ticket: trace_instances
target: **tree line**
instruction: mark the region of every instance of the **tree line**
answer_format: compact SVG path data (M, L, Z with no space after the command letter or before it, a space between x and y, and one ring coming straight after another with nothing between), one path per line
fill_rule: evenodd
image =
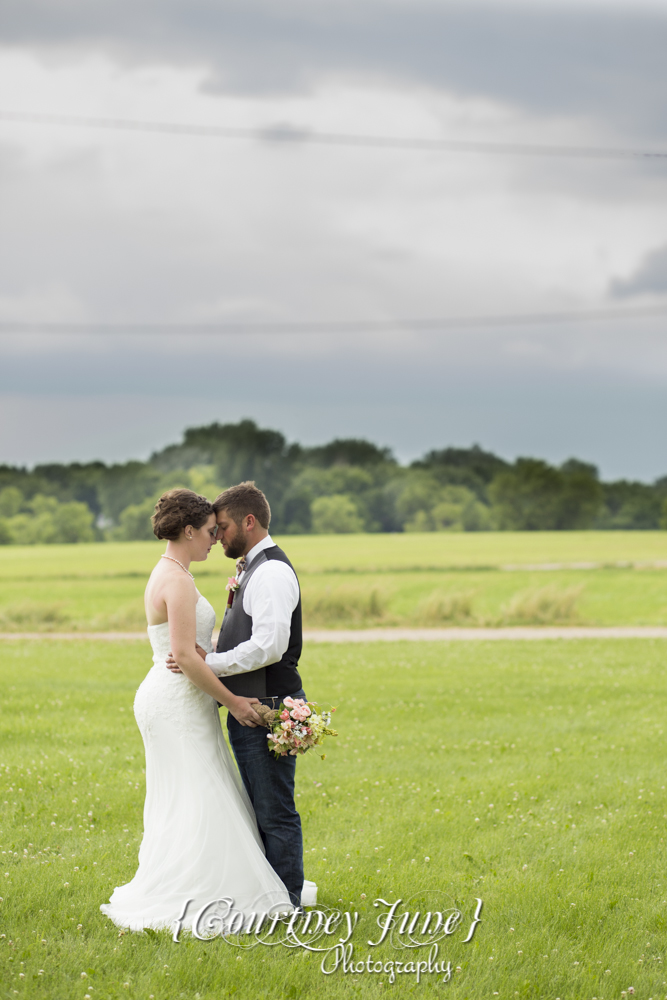
M572 458L558 467L536 458L518 458L513 464L479 447L434 449L405 467L388 450L363 439L337 439L312 449L288 442L279 431L260 428L251 419L232 424L212 424L185 430L182 441L154 453L147 462L43 464L30 469L0 464L0 544L18 544L153 539L149 518L157 497L168 488L185 486L212 498L230 484L251 479L268 495L272 509L272 530L277 534L428 531L626 529L637 530L667 528L667 475L651 484L625 480L601 482L596 466Z

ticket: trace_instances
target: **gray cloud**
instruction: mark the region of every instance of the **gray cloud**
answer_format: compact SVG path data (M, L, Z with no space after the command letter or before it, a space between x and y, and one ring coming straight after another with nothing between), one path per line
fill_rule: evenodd
M647 255L634 274L609 288L610 275L626 273L664 234L664 174L640 164L487 161L311 149L303 153L273 147L109 135L21 130L3 126L0 168L4 197L0 269L0 317L23 319L156 320L370 318L593 308L608 288L616 297L667 288L667 247ZM657 476L667 470L663 428L667 413L667 346L660 321L452 333L442 337L401 335L298 338L0 337L0 462L141 455L176 439L184 425L251 416L309 444L339 435L365 435L411 458L430 448L477 441L508 456L533 452L560 462L572 453L601 464L605 475ZM262 98L312 93L322 81L342 82L357 94L385 92L386 109L398 94L408 108L438 113L449 101L420 96L419 86L461 97L488 97L518 107L545 137L587 133L658 144L666 132L667 16L645 10L462 3L438 6L419 0L314 3L211 0L93 3L83 0L7 0L0 13L3 44L39 52L46 66L84 66L70 93L82 93L87 78L83 55L102 50L124 65L204 66L210 91ZM123 98L100 84L100 100L134 100L131 80ZM313 108L355 109L349 94L338 106L312 100ZM503 110L483 117L491 129L505 127ZM262 103L250 100L234 111L257 115ZM252 363L252 400L243 374Z
M648 253L644 258L635 272L628 279L618 279L611 283L611 292L617 297L627 297L649 293L667 294L667 244Z
M210 67L210 88L246 93L307 91L317 79L333 74L358 74L448 89L465 95L488 96L548 115L584 115L620 126L623 131L664 138L667 112L663 96L667 87L667 16L659 10L587 6L479 3L377 2L366 0L323 5L284 1L280 4L267 0L192 0L188 2L119 0L112 4L92 4L87 0L15 0L4 4L0 21L4 43L50 49L101 48L127 59L143 61L182 61Z

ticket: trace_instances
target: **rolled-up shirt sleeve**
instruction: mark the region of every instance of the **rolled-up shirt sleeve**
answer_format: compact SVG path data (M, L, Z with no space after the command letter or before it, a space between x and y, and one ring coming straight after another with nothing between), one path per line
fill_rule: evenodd
M299 601L299 589L296 577L290 566L278 560L267 560L255 570L245 589L243 599L243 609L252 619L252 637L228 652L207 654L206 663L218 677L222 677L251 671L279 661L287 650L289 643L292 615Z

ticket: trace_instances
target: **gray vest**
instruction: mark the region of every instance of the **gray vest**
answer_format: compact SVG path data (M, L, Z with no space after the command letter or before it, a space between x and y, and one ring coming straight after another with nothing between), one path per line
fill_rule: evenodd
M282 697L296 693L303 687L297 667L302 647L301 596L293 613L288 648L279 662L257 669L219 678L232 693L242 696L263 698L272 697ZM247 586L254 572L264 563L271 560L281 561L293 568L284 552L276 545L260 551L243 574L241 585L234 594L232 606L226 608L217 643L217 652L226 652L251 638L253 621L243 608L243 597Z

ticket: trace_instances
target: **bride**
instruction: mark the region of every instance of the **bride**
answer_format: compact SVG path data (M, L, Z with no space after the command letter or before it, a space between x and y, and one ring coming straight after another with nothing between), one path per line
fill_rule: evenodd
M166 492L159 500L152 519L156 537L168 540L166 551L151 574L145 593L145 605L154 664L136 693L134 710L146 751L146 796L144 810L144 834L139 853L139 867L132 881L114 890L109 903L100 908L116 925L133 930L171 928L182 916L189 899L184 926L206 905L225 896L233 901L233 909L244 914L275 909L292 909L285 886L267 862L251 806L222 733L216 701L221 703L244 727L262 724L252 706L259 700L234 695L221 683L196 652L196 643L209 652L216 612L198 592L188 565L206 559L216 539L216 518L210 502L189 490L179 489ZM165 658L171 648L183 673L176 674L165 668Z

